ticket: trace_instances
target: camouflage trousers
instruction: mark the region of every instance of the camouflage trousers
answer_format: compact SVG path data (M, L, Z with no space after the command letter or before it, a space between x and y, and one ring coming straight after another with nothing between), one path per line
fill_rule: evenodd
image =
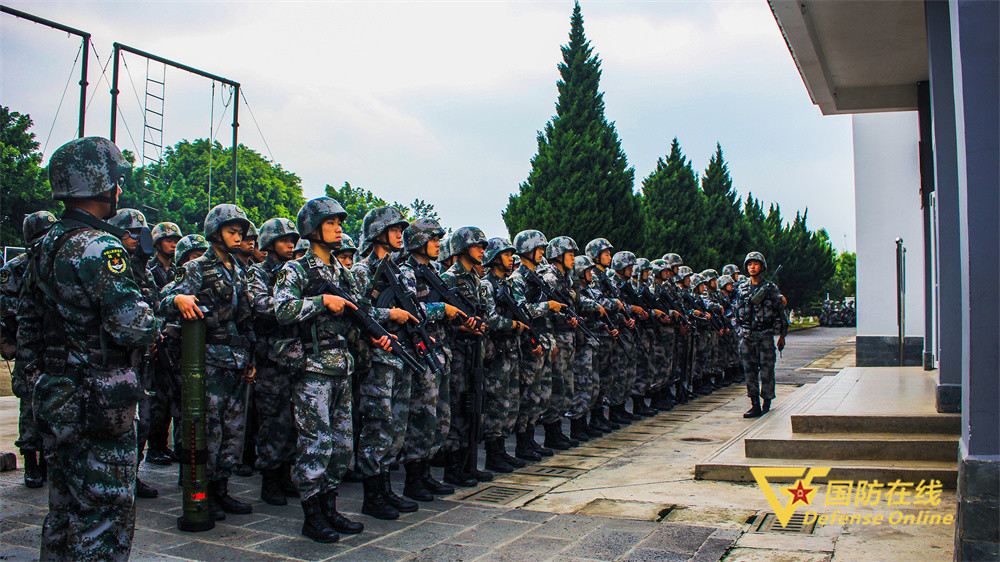
M693 342L696 337L696 332L690 327L685 335L678 333L676 339L674 369L674 377L676 384L691 392L693 384L692 359Z
M612 368L614 376L608 399L612 405L619 405L624 403L634 384L638 359L635 340L636 332L622 326L619 330L619 339L623 345L615 345L612 357Z
M656 326L651 323L637 328L635 335L640 343L636 349L636 374L635 381L631 389L632 395L645 396L652 390L654 381L655 369L657 358L654 346ZM660 322L655 319L656 324Z
M465 405L468 393L473 390L470 386L470 379L473 371L472 356L474 345L483 345L479 339L458 337L451 341L452 360L450 385L451 399L451 423L448 436L444 447L446 451L455 451L469 443L472 426L472 414Z
M13 394L19 398L18 429L18 438L15 443L16 447L23 451L42 451L42 437L35 421L32 400L35 380L31 380L24 376L23 369L19 369L16 361L12 374L11 383Z
M77 427L56 433L43 432L48 466L49 496L49 511L43 523L40 556L40 560L128 560L131 548L135 523L134 491L136 482L137 462L136 434L134 426L123 435L110 438L84 437Z
M374 476L384 469L401 452L407 433L412 379L413 375L394 357L378 350L372 360L370 370L360 375L358 403L360 412L356 454L357 470L364 477Z
M544 424L559 422L570 409L574 394L574 378L575 330L555 331L554 336L556 347L556 352L553 356L551 380L551 393L549 403L540 417L540 421Z
M245 401L246 383L241 369L230 369L206 364L207 421L206 426L206 442L208 454L207 470L210 480L226 479L231 475L232 471L241 461L245 423L246 405Z
M140 465L144 458L144 451L151 426L152 408L155 393L152 389L154 372L150 353L148 353L138 368L138 375L142 390L139 401L136 428L138 460Z
M519 378L518 374L519 360L519 336L499 336L487 344L492 350L489 361L484 365L486 373L484 383L484 439L504 438L510 435L514 429L519 409Z
M258 416L258 424L256 440L257 456L257 468L264 470L276 469L285 464L291 464L296 456L296 420L293 409L293 390L297 382L290 369L284 368L266 358L258 357L257 362L258 366L254 384L254 391Z
M595 353L599 344L597 340L581 335L577 338L573 362L574 392L569 411L569 418L577 419L588 414L596 406L600 390L600 381L598 373L595 367Z
M352 406L352 393L349 376L335 377L306 371L302 373L295 383L291 393L297 439L292 477L303 499L338 488L351 460L353 451ZM264 442L263 424L258 434L259 442ZM260 405L264 403L264 396L260 395Z
M776 349L773 336L769 335L743 336L740 341L740 353L746 376L747 392L748 397L755 398L773 399L775 395L775 373L774 368L776 360Z
M672 326L661 326L655 330L652 347L653 353L653 359L651 363L653 370L653 377L652 390L657 391L666 387L672 382L676 329Z
M595 407L606 403L610 403L610 398L613 388L615 375L613 361L613 355L618 344L610 336L606 337L600 336L598 345L595 349L593 370L598 374L599 388L598 397Z
M405 443L403 449L403 459L406 463L429 458L439 450L443 443L450 424L450 405L444 401L450 399L450 360L443 349L437 352L437 363L444 366L443 373L436 373L427 368L420 372L409 371L412 375L410 405ZM441 395L443 389L445 394L443 399Z
M536 424L543 412L544 407L549 403L552 390L552 351L555 341L551 333L546 332L537 335L542 348L542 353L539 357L535 355L523 343L518 371L520 381L519 386L520 401L518 414L515 428L517 432L525 432L528 426Z

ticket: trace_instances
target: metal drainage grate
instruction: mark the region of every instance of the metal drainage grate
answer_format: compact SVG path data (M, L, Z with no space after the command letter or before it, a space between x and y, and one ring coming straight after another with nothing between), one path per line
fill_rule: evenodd
M580 469L566 468L552 466L530 465L517 471L520 474L526 474L538 476L550 476L568 478L573 478L586 472Z
M807 525L805 522L805 513L794 513L789 520L787 526L782 527L775 514L770 512L763 515L753 527L751 532L758 533L775 532L797 534L814 534L816 524L815 520Z
M490 486L480 491L470 495L464 498L465 500L496 504L507 504L519 498L532 492L534 490L504 486Z

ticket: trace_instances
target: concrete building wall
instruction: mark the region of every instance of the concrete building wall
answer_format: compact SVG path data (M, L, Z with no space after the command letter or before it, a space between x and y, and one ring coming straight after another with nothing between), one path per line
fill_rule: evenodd
M917 112L855 114L852 118L854 152L857 261L857 287L858 307L857 337L858 366L898 365L898 338L896 296L896 237L902 237L906 248L906 291L905 304L906 364L921 365L924 327L923 256L922 218L919 193L920 183L918 146L919 132Z

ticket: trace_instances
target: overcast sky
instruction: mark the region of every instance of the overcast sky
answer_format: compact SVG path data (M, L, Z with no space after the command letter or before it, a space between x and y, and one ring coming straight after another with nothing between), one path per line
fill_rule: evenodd
M435 204L446 226L479 225L490 235L506 234L500 213L529 171L538 132L555 112L560 46L567 42L573 2L131 2L58 2L6 0L7 5L93 33L98 60L91 52L87 135L109 135L111 67L100 79L115 40L240 82L250 105L240 107L240 141L301 176L306 197L321 195L325 184L362 186L387 199L409 204L416 196ZM827 229L836 248L854 250L853 162L849 116L823 116L810 99L767 4L758 0L738 2L582 2L586 33L602 63L607 118L615 122L639 187L676 136L697 171L702 172L719 141L739 193L779 203L787 219L808 206L810 227ZM69 77L81 41L72 36L3 14L0 23L0 103L31 115L46 156L76 134L79 68ZM166 72L165 144L208 136L211 129L225 146L231 143L231 114L222 114L230 92L217 84L215 99L210 81L171 69ZM142 144L142 100L147 67L145 59L126 54L119 95L125 122L118 121L118 146L136 151ZM57 117L55 113L68 79L72 81ZM153 64L148 72L162 77L163 67Z

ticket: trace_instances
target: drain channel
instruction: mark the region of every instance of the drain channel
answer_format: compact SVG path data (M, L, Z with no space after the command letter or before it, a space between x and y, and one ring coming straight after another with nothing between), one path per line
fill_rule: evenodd
M534 490L505 486L490 486L480 491L463 498L465 500L502 505L508 504L517 499L532 492Z
M804 513L794 513L789 520L787 525L782 527L780 522L774 513L764 513L763 518L758 518L759 522L754 524L751 531L755 533L762 533L773 532L795 534L814 534L816 522L814 521L806 525Z

